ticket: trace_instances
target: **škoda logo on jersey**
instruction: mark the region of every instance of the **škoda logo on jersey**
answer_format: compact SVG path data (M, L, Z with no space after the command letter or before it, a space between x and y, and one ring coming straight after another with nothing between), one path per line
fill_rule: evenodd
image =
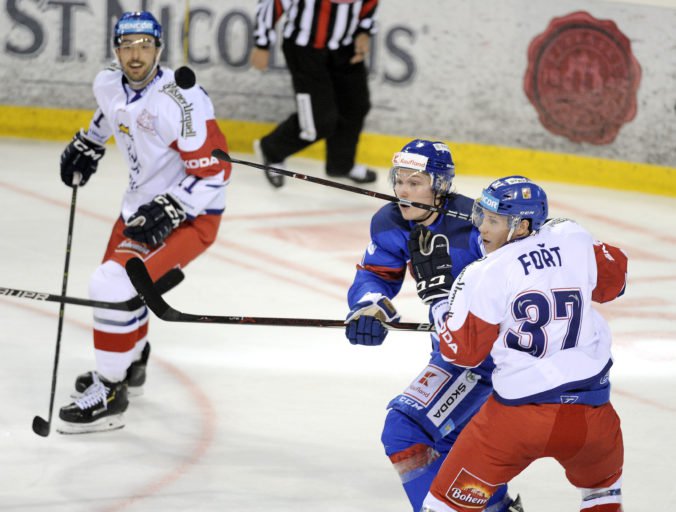
M205 168L209 167L213 165L219 165L219 160L212 156L213 157L202 157L204 158L186 160L184 161L186 168L191 169Z
M435 426L440 427L444 424L453 410L460 405L462 401L474 388L481 378L469 370L465 370L447 390L441 396L427 414L427 417Z

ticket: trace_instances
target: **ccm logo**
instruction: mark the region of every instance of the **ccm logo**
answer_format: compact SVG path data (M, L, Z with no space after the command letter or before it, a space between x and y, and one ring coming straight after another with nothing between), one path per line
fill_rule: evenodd
M88 157L97 162L103 155L103 153L98 152L88 146L81 141L75 138L74 144L75 148L83 154L83 155Z
M211 158L205 157L197 159L192 159L184 161L186 167L190 169L194 169L208 167L212 165L218 165L219 160L212 156Z

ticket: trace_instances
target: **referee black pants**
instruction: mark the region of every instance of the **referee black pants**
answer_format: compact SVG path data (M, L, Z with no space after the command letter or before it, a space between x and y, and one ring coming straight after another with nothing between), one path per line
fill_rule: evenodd
M332 176L346 176L354 165L358 139L370 106L366 67L363 63L349 64L354 52L353 45L334 50L298 46L285 39L282 48L291 75L297 103L297 112L278 125L272 132L261 139L261 147L268 161L274 163L282 161L320 139L326 139L326 172Z

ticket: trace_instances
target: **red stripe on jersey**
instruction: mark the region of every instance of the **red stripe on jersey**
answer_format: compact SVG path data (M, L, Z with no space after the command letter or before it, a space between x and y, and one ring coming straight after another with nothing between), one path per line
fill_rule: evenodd
M594 244L594 249L597 266L597 283L595 288L592 293L592 300L596 302L603 303L613 300L619 296L625 288L628 260L626 255L619 248L598 242Z
M608 504L597 505L589 508L584 508L585 512L622 512L622 507L620 503L612 503Z
M362 18L369 13L374 9L378 2L378 0L367 0L362 6L360 13L360 18Z
M147 322L139 328L127 333L110 333L94 329L94 345L96 349L109 352L123 353L127 352L133 348L137 342L144 338L148 332L148 324Z
M313 45L315 49L321 49L325 47L328 35L328 31L331 9L331 0L321 0L322 2L317 20L317 24L315 40Z
M274 4L273 21L272 25L274 28L274 26L279 19L280 19L284 12L284 7L282 4L281 0L275 0Z
M418 443L402 451L393 454L389 456L392 463L397 472L401 475L405 475L412 471L419 470L428 466L442 455L439 452L430 446L422 443Z
M227 180L230 176L232 165L228 162L223 162L212 156L213 149L221 149L227 152L228 150L226 138L213 118L206 122L207 130L207 135L205 141L201 147L194 151L183 151L177 148L176 140L170 146L178 150L182 159L185 164L187 174L193 175L203 178L215 175L224 170L224 180Z
M370 272L387 281L403 281L405 274L405 267L397 268L386 267L382 266L370 265L364 265L358 264L357 267L358 270L362 270Z
M443 330L439 333L441 354L448 360L461 366L472 367L479 365L489 354L499 333L499 326L485 321L469 312L462 326L458 330L450 331L445 323Z

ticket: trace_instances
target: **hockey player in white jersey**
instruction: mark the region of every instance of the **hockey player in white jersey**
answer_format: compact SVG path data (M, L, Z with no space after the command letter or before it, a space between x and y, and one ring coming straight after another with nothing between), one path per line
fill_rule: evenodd
M173 268L185 266L214 242L225 206L225 190L230 174L230 164L224 164L210 155L217 148L227 151L226 139L216 124L213 106L205 91L198 85L184 91L177 86L172 70L159 66L162 44L162 28L150 12L126 12L115 25L113 42L118 65L100 72L95 79L93 89L98 107L87 130L78 132L61 156L61 178L67 186L86 185L105 152L104 143L113 136L127 163L130 181L122 199L120 216L113 228L103 261L90 278L89 296L94 300L116 302L131 299L136 293L125 272L124 265L132 257L142 258L154 280ZM61 426L56 428L65 434L117 429L123 426L122 414L128 407L128 395L141 394L150 348L147 338L149 312L143 307L131 312L95 308L93 336L97 370L77 376L75 386L80 398L60 409Z
M547 220L548 206L544 190L523 176L510 176L492 182L473 206L473 221L480 231L487 256L467 266L454 282L448 300L435 304L433 312L444 359L458 366L474 367L491 354L496 366L493 375L493 394L463 430L438 473L422 506L425 512L466 512L482 510L494 491L520 473L534 460L551 456L564 467L567 479L582 492L581 510L588 512L621 512L621 479L623 463L623 442L619 419L610 402L611 335L607 323L591 306L592 301L607 302L623 294L626 282L627 258L620 249L598 242L577 223L564 219ZM421 264L419 281L434 279L427 266ZM431 240L434 245L446 243L440 238Z
M394 194L402 200L441 207L464 215L444 215L411 206L392 203L383 206L371 219L370 242L357 269L354 280L348 292L348 303L351 309L346 320L346 336L352 345L375 346L383 343L388 331L385 323L395 321L399 316L392 301L399 294L408 269L423 256L410 239L422 229L447 241L446 250L437 263L433 254L428 266L433 269L438 264L450 272L416 290L429 309L429 316L435 302L447 296L454 278L469 264L483 256L479 233L470 222L473 200L452 190L455 168L450 149L444 142L416 139L409 142L393 156L390 177ZM439 339L435 332L431 338L431 351L428 363L401 393L389 402L381 439L385 453L397 472L413 512L418 512L445 455L451 450L459 433L492 393L491 375L495 365L489 356L472 371L444 361L439 352ZM523 512L520 497L513 500L507 492L507 486L502 486L487 503L489 512ZM444 265L450 251L454 267Z

